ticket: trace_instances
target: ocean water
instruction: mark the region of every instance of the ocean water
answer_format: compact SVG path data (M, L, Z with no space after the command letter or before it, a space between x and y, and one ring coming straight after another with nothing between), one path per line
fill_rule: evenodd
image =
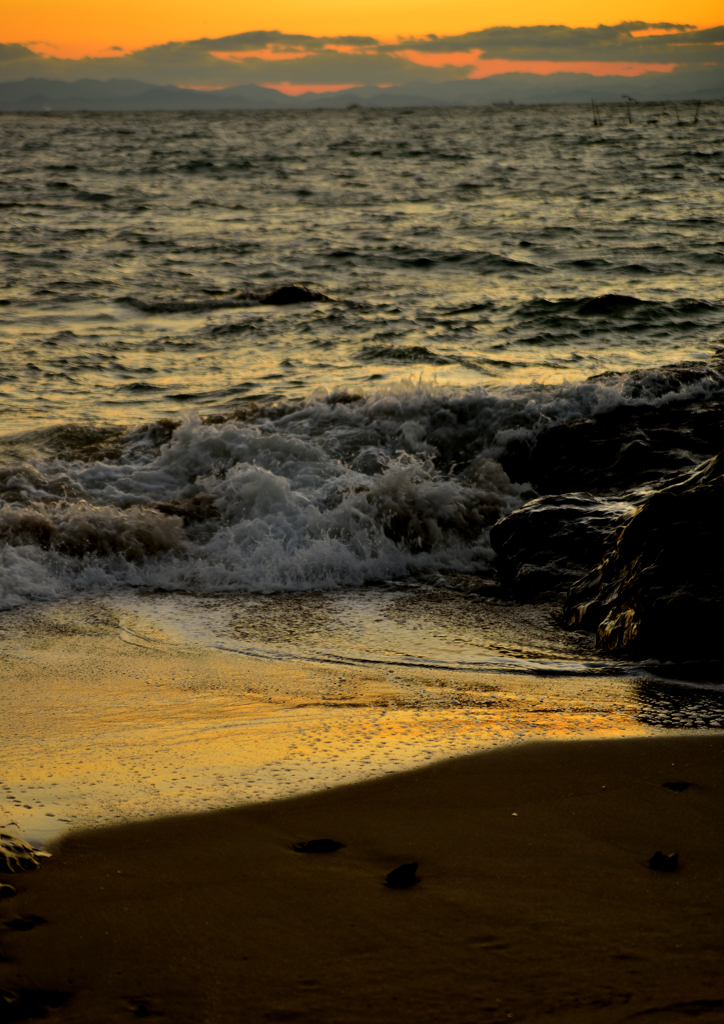
M512 479L502 466L507 448L555 426L624 406L661 408L722 395L724 383L716 353L724 338L723 105L711 103L683 125L662 107L607 108L602 127L592 127L589 109L577 106L440 110L4 115L0 118L0 252L0 608L7 611L51 601L143 599L163 621L205 643L252 654L524 670L613 671L583 635L564 634L546 612L496 597L490 526L537 494L527 479ZM279 306L263 301L272 290L293 283L321 292L328 300ZM686 374L661 374L661 365L695 361Z

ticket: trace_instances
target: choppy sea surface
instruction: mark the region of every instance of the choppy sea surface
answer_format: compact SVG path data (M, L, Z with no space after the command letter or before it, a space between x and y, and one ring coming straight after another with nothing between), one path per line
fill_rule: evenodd
M683 124L668 110L610 108L599 128L582 106L440 110L3 115L0 124L0 609L133 593L146 595L159 619L203 643L254 654L368 662L593 673L613 670L581 635L564 634L542 610L495 598L480 584L495 580L490 525L535 495L530 481L511 479L500 463L507 446L560 424L628 405L660 407L722 393L724 380L713 358L724 337L723 106L709 103ZM262 301L273 289L294 284L308 287L328 300L278 306ZM695 373L661 375L659 366L697 360Z

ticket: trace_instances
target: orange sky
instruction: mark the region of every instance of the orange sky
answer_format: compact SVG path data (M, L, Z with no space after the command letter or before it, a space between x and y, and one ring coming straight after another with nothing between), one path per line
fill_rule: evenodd
M111 46L121 47L126 51L169 41L211 37L261 29L316 35L370 35L387 42L409 35L450 35L498 25L564 24L571 26L594 26L600 23L613 24L626 20L688 22L703 28L722 23L721 0L635 0L603 0L583 6L576 0L515 0L503 8L489 1L455 0L444 5L437 0L332 0L267 0L261 12L257 5L244 5L234 0L148 0L64 0L2 0L1 42L42 43L42 52L61 57L112 56Z
M481 59L481 50L456 53L421 53L410 50L401 50L397 52L414 63L434 67L449 66L474 67L468 78L478 79L494 75L519 72L547 75L564 70L570 73L586 73L596 76L614 75L628 77L639 75L644 71L670 72L676 65L672 63L668 64L646 64L635 62L609 61L553 61L537 60Z

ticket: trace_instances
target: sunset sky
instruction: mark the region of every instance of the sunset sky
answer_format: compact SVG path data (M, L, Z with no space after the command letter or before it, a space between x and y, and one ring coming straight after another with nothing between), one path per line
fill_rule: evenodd
M516 0L506 8L464 0L443 4L429 0L351 0L268 0L263 8L240 5L236 0L136 0L112 0L100 5L94 0L4 0L0 29L0 82L39 77L62 79L126 77L157 84L174 84L208 89L243 83L273 84L289 91L332 89L351 84L399 85L411 80L474 79L516 70L548 75L558 70L633 76L648 72L668 73L684 67L715 68L724 62L724 32L721 28L721 0L638 0L633 10L630 0L600 0L585 7L572 0Z
M702 29L722 22L721 0L637 0L634 9L630 0L601 0L584 6L576 0L517 0L505 5L458 0L448 3L430 0L307 0L269 0L263 5L246 5L234 0L151 0L111 0L103 4L90 0L2 0L2 42L43 42L45 51L59 57L108 56L110 47L137 49L176 40L223 36L243 32L275 29L282 32L332 36L365 35L387 42L407 36L454 35L497 25L547 25L592 26L636 20L652 22L686 22Z

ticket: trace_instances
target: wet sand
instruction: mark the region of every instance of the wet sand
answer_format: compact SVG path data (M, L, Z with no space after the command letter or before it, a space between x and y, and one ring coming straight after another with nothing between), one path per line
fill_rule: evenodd
M383 664L338 664L286 657L255 657L205 646L165 627L139 603L121 612L105 601L65 602L3 615L0 642L0 826L38 845L67 829L269 800L363 780L526 739L650 734L655 706L642 697L642 682L622 677L527 674Z
M0 901L0 989L11 994L0 1020L31 1019L46 1012L64 1024L96 1024L152 1015L180 1024L295 1021L323 1024L370 1021L618 1021L646 1012L645 1021L677 1020L695 1010L709 1020L724 1020L721 972L723 734L718 732L654 735L660 685L623 677L526 675L393 665L344 665L219 651L164 629L154 617L83 601L5 616L2 653L0 824L15 835L48 844L54 855L38 872L0 878L17 885L19 895ZM422 882L410 890L391 890L382 884L388 871L415 859ZM328 836L346 844L332 855L294 853L293 843ZM659 875L646 865L656 849L681 854L680 871ZM663 788L664 781L692 781L684 793Z
M31 915L44 920L25 931L1 929L0 989L25 993L26 1007L69 998L51 1017L67 1024L123 1021L150 1014L180 1024L272 1021L335 1022L667 1021L724 1019L723 953L724 736L685 734L649 738L530 743L436 764L424 769L287 800L190 816L176 816L65 835L41 870L15 877L19 895L0 903L3 922ZM384 887L386 872L411 859L419 862L420 884L403 891ZM341 840L345 848L327 856L294 853L293 843L322 836ZM679 871L659 874L647 865L656 850L680 853ZM671 791L664 782L692 782L684 792Z

